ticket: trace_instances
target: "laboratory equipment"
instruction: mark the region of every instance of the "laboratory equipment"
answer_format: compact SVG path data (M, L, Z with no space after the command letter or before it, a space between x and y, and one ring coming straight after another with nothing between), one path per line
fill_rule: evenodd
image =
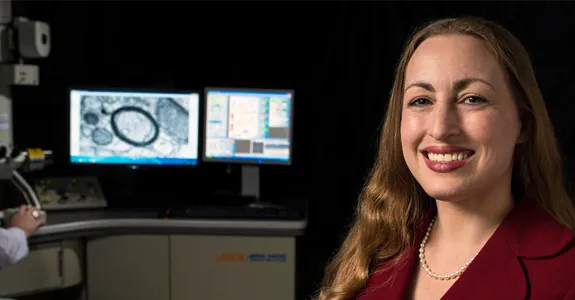
M43 178L38 181L35 185L35 189L44 210L51 211L79 209L100 208L107 207L107 202L100 184L97 178L92 176L81 176L79 177L65 177Z
M15 148L13 140L12 107L12 100L11 89L13 85L28 86L39 86L39 66L24 63L24 59L41 59L49 56L51 48L50 28L48 24L38 21L30 20L24 17L13 18L11 0L0 1L0 180L9 180L20 192L29 205L33 205L44 216L36 194L26 180L20 175L19 170L28 171L33 171L43 168L47 159L52 156L52 152L39 149L29 149L25 151L21 151ZM8 215L12 210L8 209L1 214Z
M0 158L0 162L2 162L2 167L0 168L3 172L10 171L12 172L11 177L4 173L0 179L9 179L11 184L18 190L28 205L31 205L41 210L41 204L39 199L34 190L25 178L20 174L19 170L26 172L36 171L42 169L47 165L52 163L52 151L48 150L43 150L39 148L31 148L24 151L12 151L13 154L19 153L14 157L4 157Z
M241 164L242 174L241 195L245 197L253 197L256 201L250 205L258 208L268 206L260 202L260 178L259 165L269 164L280 165L291 165L292 161L293 127L293 110L294 90L286 90L242 89L228 88L206 88L205 93L206 98L204 135L205 139L203 159L207 162L236 163Z
M12 85L29 86L35 86L39 85L39 67L31 64L25 64L23 60L28 58L37 59L46 58L50 52L51 46L50 29L48 24L42 22L29 20L23 17L12 18L12 13L11 0L0 1L0 152L5 152L7 156L11 156L14 146L13 142L12 105L11 89Z
M69 93L70 101L70 162L78 164L117 164L134 166L141 165L196 165L198 161L199 143L199 93L189 92L157 91L105 89L71 89Z

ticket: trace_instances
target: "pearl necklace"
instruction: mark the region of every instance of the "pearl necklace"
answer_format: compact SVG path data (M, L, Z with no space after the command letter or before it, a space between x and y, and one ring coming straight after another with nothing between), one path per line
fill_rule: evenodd
M420 245L419 252L419 256L421 265L424 271L430 276L435 279L442 280L451 280L457 278L462 275L462 274L468 267L477 255L476 255L461 268L455 272L451 273L447 275L440 275L435 273L431 270L427 264L425 257L425 246L429 236L436 217L434 217L431 222L422 241Z

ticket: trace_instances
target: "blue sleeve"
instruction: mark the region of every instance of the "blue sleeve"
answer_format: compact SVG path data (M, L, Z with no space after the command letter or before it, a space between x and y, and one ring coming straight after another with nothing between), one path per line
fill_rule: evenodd
M27 239L26 235L24 231L15 227L13 227L8 229L0 228L0 269L4 268L19 261L27 255L29 250L28 245Z

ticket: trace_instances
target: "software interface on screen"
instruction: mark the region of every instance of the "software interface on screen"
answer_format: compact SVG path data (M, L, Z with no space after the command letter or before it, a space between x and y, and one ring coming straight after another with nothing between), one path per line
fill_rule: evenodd
M292 92L276 92L220 90L207 90L206 97L206 127L205 156L207 160L238 161L250 161L258 163L272 162L279 163L286 163L290 162L291 124L291 113L293 97Z
M71 90L70 95L70 155L72 163L148 165L196 165L198 160L199 93L178 93L168 92L162 93L95 90Z

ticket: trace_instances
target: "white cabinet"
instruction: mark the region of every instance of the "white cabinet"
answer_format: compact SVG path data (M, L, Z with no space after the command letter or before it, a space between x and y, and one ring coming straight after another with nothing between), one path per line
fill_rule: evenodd
M83 248L80 241L63 241L60 242L31 246L29 254L19 262L0 271L0 297L11 297L30 294L73 286L82 282L83 273Z
M170 240L171 272L171 300L278 300L295 300L295 237L259 237L237 236L201 236L171 235Z
M147 300L295 300L295 237L206 236L200 235L152 235L136 234L90 238L85 243L79 239L45 244L32 247L29 255L19 263L0 271L0 297L12 297L63 288L85 283L87 299L92 300L124 300L128 299Z
M169 235L120 235L92 239L88 240L86 246L86 262L89 272L87 276L87 292L89 300L124 300L128 299L147 300L170 300L169 281Z

